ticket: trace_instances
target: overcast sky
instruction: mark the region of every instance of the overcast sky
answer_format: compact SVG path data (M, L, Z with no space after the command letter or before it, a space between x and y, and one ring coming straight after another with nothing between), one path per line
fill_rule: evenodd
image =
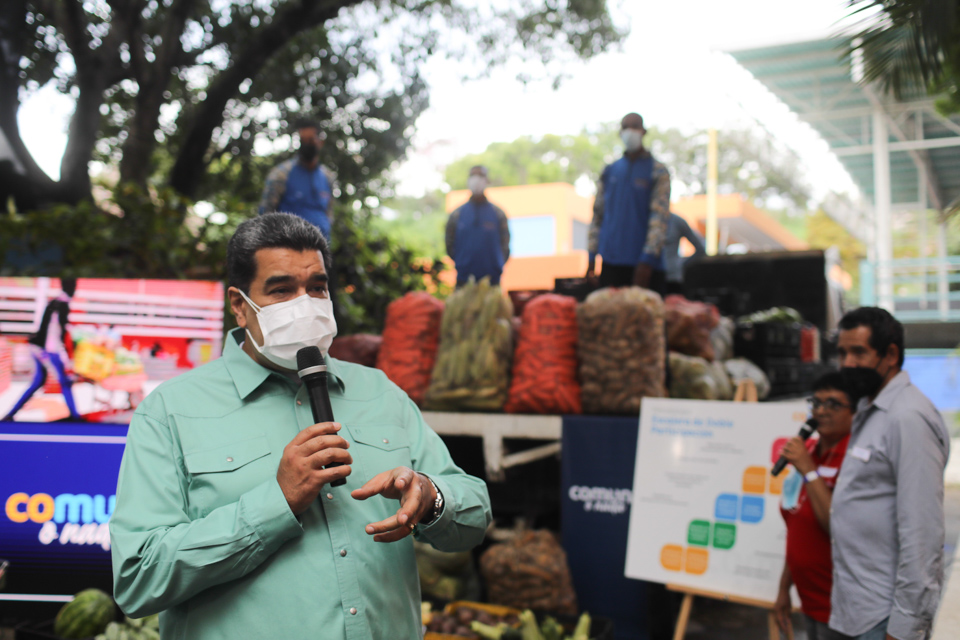
M677 0L668 3L631 0L610 0L618 20L630 22L631 34L620 51L608 52L589 61L573 63L565 70L570 77L556 91L546 82L523 85L516 79L517 68L498 69L488 79L463 82L457 63L437 58L427 64L424 74L431 86L431 107L419 118L412 152L396 173L399 191L413 196L440 185L442 168L455 157L482 150L492 142L512 140L522 135L571 134L599 123L616 121L629 111L641 112L648 126L688 129L734 126L763 126L803 158L817 198L832 190L849 190L852 185L838 161L828 153L826 144L724 52L734 50L827 37L837 31L849 10L844 0ZM71 100L46 90L20 108L21 133L43 169L56 176L65 141L65 120L72 108Z

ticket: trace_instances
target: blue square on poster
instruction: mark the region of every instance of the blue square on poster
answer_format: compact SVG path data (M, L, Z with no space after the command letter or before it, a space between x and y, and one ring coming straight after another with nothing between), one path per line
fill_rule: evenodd
M739 497L734 494L721 494L716 498L715 509L715 519L720 520L737 520Z
M742 522L749 523L757 523L763 520L765 503L765 498L757 496L743 496L741 507L741 514L740 518Z

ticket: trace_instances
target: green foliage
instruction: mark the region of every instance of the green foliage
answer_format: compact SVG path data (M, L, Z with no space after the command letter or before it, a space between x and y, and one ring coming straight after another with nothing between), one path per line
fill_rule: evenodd
M444 234L448 214L445 210L445 195L438 189L421 197L396 197L382 203L381 215L372 217L371 222L373 227L394 238L397 242L413 251L416 256L442 256L446 254ZM390 219L383 215L386 209L390 209Z
M778 145L771 136L759 133L754 129L722 129L717 134L718 156L718 190L720 194L741 193L762 209L783 209L793 213L807 210L811 196L811 188L804 178L800 160L794 153ZM707 194L707 176L708 130L699 130L689 133L673 128L662 130L651 128L645 139L646 146L651 149L656 158L669 168L675 184L679 182L682 186L674 195L678 196Z
M408 292L435 287L440 296L450 292L439 281L439 275L446 268L437 255L435 259L422 259L413 250L372 226L373 213L366 208L351 212L342 210L335 213L331 234L334 238L332 245L334 284L334 303L340 336L363 332L379 334L382 330L388 304Z
M833 246L837 247L840 253L842 267L852 278L852 287L847 297L857 298L859 290L859 264L866 256L865 247L841 225L831 218L822 209L807 217L807 241L813 249L827 249Z
M449 165L445 172L445 181L453 189L465 189L470 167L480 164L488 167L491 186L509 186L558 182L574 183L583 176L595 183L603 167L618 156L621 151L619 136L619 123L607 123L592 131L586 129L576 135L546 135L538 139L526 135L511 142L499 142L489 145L485 151L460 158Z
M5 260L0 272L6 275L35 275L93 277L183 279L222 279L226 244L245 212L241 210L228 211L226 224L216 224L210 219L205 220L189 213L191 203L169 189L147 192L129 183L118 188L111 197L99 206L88 200L74 206L60 205L27 214L9 213L0 228L0 254L18 250L39 256L52 247L57 249L52 257L16 267L10 260Z
M960 4L957 0L847 0L854 16L862 16L858 32L845 45L845 54L856 51L862 54L865 82L878 81L884 90L901 99L927 94L941 97L937 105L944 113L954 113L960 110Z

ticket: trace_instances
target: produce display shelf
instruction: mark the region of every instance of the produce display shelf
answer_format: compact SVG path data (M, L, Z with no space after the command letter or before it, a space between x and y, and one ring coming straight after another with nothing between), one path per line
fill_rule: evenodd
M487 479L493 481L504 481L506 469L558 454L561 448L562 415L536 415L481 413L432 412L424 411L423 416L426 423L440 435L457 436L473 436L482 438ZM505 453L504 438L541 440L550 441L544 445L513 454Z

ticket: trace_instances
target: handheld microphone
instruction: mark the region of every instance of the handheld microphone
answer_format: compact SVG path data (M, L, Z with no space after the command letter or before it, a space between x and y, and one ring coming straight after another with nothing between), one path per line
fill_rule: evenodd
M802 425L798 434L801 439L805 441L809 438L818 426L818 421L814 418L811 417ZM788 462L782 454L771 469L771 475L775 477L780 474L788 463Z
M298 349L297 356L298 375L306 388L315 423L328 422L333 422L334 418L327 388L327 369L319 348L315 346L309 346ZM345 484L345 479L341 478L330 482L331 486L341 486ZM326 468L341 466L342 463L331 463Z

